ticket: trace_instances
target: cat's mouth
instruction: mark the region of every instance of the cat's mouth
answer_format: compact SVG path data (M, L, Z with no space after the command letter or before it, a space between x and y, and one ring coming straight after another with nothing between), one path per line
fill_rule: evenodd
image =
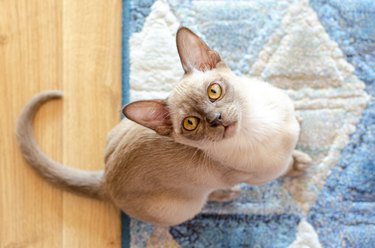
M222 126L224 126L223 139L225 138L229 138L233 136L235 134L236 126L237 122L233 122L225 125Z

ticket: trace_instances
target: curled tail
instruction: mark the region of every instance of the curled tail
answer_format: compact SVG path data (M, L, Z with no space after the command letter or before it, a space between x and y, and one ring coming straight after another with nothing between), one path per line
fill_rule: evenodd
M32 134L32 122L35 115L39 108L46 102L53 99L58 99L62 98L63 94L61 91L47 91L33 97L29 103L23 109L17 121L16 132L16 137L20 147L23 157L39 174L53 184L73 192L97 198L105 198L105 193L102 186L103 171L85 171L66 167L50 159L40 150L35 141Z

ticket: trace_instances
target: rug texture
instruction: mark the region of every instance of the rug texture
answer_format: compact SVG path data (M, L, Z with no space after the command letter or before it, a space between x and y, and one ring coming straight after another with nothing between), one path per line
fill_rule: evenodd
M175 34L180 25L187 26L197 33L214 49L220 53L222 58L236 74L244 76L257 76L286 91L294 101L299 115L303 117L302 132L298 148L310 154L315 162L303 176L294 179L283 178L260 187L241 186L242 196L231 203L219 204L209 203L195 219L169 229L175 241L183 247L374 247L375 241L375 104L373 98L375 91L375 2L371 0L266 0L232 1L188 0L184 1L164 0L131 0L129 6L129 69L125 63L124 71L129 70L129 91L130 101L142 99L164 98L183 75L175 44ZM136 220L130 220L130 238L123 243L130 242L130 247L147 247L154 227Z

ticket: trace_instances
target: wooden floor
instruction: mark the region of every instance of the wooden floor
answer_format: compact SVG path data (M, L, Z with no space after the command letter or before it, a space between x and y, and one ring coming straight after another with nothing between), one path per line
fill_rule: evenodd
M36 118L34 127L36 139L45 153L54 159L70 166L85 169L102 168L106 133L119 121L120 100L121 0L0 0L0 7L0 241L0 247L44 247L48 248L59 247L73 248L78 247L120 247L120 224L119 211L109 204L63 192L51 186L38 177L21 158L14 136L15 121L23 105L36 93L51 89L62 89L65 95L63 100L51 102L43 107Z

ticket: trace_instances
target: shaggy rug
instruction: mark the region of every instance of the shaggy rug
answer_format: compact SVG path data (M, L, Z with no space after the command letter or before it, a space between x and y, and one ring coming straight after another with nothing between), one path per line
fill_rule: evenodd
M283 178L260 187L242 186L242 196L233 202L222 204L208 203L202 213L192 220L169 229L175 242L183 247L375 247L375 104L371 97L375 95L375 2L371 0L245 0L240 1L186 0L182 1L168 0L133 0L124 2L124 36L123 101L166 97L183 73L175 45L175 32L180 25L187 26L197 33L214 49L220 53L224 61L239 75L260 77L278 87L285 89L294 101L299 115L303 117L302 133L298 147L312 156L314 163L303 176L296 178ZM154 227L123 216L123 247L147 247Z

